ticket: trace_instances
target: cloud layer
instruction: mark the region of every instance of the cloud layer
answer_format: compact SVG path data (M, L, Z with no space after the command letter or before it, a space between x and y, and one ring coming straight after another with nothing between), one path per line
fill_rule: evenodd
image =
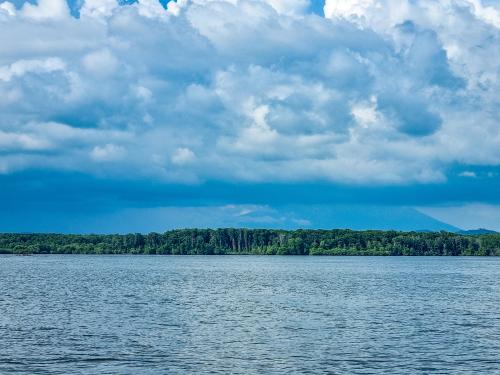
M326 0L324 17L308 13L308 0L180 0L168 3L165 9L157 0L142 0L130 5L119 5L115 0L85 0L78 19L72 16L65 0L43 0L17 8L9 2L0 3L0 174L33 169L82 172L93 175L188 183L204 181L296 182L318 180L357 185L443 182L459 168L463 176L474 166L493 167L500 166L500 7L477 0L417 1L360 0L350 1Z

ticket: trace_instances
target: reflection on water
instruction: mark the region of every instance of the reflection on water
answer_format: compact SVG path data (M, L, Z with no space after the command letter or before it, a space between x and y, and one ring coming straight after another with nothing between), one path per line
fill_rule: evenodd
M478 372L487 374L500 373L500 258L428 258L216 256L175 257L133 256L52 256L25 257L0 256L0 373L94 374L279 373L439 373L454 374Z

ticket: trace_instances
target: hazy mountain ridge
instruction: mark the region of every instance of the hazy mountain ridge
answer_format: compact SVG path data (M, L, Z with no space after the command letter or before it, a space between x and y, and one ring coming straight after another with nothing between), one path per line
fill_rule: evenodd
M483 228L477 228L479 229L464 230L460 230L455 233L466 235L470 235L487 234L494 234L499 232L496 232L496 231Z

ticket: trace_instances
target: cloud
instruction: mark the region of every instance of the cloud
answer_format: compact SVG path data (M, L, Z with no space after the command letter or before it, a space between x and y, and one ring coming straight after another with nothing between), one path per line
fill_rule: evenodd
M40 123L30 122L20 128L14 127L6 131L0 131L0 150L4 155L2 159L3 173L15 172L29 168L45 169L65 171L78 170L88 173L97 173L99 169L93 162L99 163L103 161L117 161L124 155L124 147L132 141L132 133L111 129L80 128L54 122ZM109 143L101 145L102 139L118 144ZM85 165L76 165L81 162Z
M178 148L172 156L171 160L173 164L178 165L183 165L188 164L194 161L196 157L195 156L195 155L190 149L186 148Z
M54 57L50 58L50 57L45 59L21 60L16 61L9 65L0 67L0 80L7 82L11 81L14 77L21 77L26 74L31 73L41 74L45 73L49 73L57 71L64 70L66 64L59 58Z
M119 5L116 0L86 0L83 4L82 8L80 10L80 16L84 18L91 18L110 17Z
M325 18L308 12L308 0L257 0L221 1L200 0L169 2L165 10L157 0L142 0L130 5L119 5L115 0L85 0L78 19L71 16L63 0L41 0L36 4L26 4L18 10L9 2L0 3L0 162L3 173L32 169L52 169L107 176L126 175L139 180L145 177L164 182L221 181L286 182L322 181L359 185L397 185L446 182L451 166L500 166L499 97L499 7L476 0L428 1L325 1Z
M39 0L37 4L25 3L22 8L21 15L28 18L36 20L52 20L63 19L69 16L70 12L66 1L64 0Z
M101 146L95 146L92 150L90 154L91 158L97 161L115 161L120 159L124 155L125 151L123 147L108 143L108 144Z
M477 177L477 174L475 172L471 171L463 171L458 174L458 176L462 177L475 178Z
M30 134L20 134L5 132L1 131L0 134L0 150L4 151L13 150L42 150L50 148L50 143L45 140L39 139Z
M117 71L118 67L118 62L111 52L106 49L91 52L87 54L83 57L82 62L84 67L89 73L102 76L112 74Z
M13 16L16 14L16 10L15 5L9 2L3 2L1 3L0 4L0 12L5 12L3 13L9 16Z

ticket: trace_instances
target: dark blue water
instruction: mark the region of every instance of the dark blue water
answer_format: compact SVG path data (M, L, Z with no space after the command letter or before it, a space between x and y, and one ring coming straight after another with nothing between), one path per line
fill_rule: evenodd
M176 374L225 373L248 374L331 373L368 374L443 374L500 373L500 258L313 257L229 256L224 257L84 256L52 256L0 256L0 374Z

